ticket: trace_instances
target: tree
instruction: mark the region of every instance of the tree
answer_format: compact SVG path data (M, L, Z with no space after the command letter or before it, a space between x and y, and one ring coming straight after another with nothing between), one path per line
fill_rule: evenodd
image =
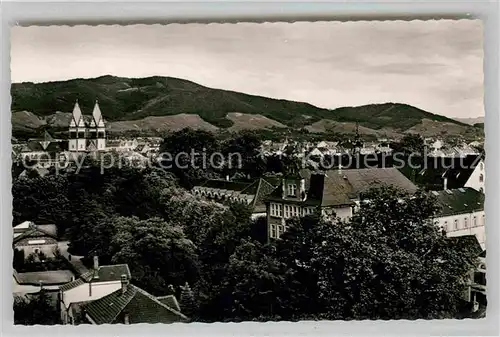
M271 246L265 246L255 241L243 240L236 250L231 256L229 262L226 277L222 280L223 288L216 303L219 304L219 312L238 321L258 319L260 320L279 319L278 313L282 310L282 306L280 293L283 289L285 285L284 280L285 272L284 265L277 260Z
M424 139L418 134L406 134L400 141L398 146L393 146L394 152L402 152L406 154L423 154L425 145L424 144Z
M197 305L195 297L192 290L191 289L188 282L186 282L181 288L180 306L183 313L189 317L190 316L191 316L197 312Z
M434 199L420 192L413 195L388 187L371 190L365 194L359 212L352 218L350 223L332 223L319 219L304 219L290 223L291 227L276 244L278 258L287 265L287 291L283 299L287 308L297 309L296 313L284 313L293 316L297 313L309 317L332 319L390 319L449 318L455 315L468 279L469 272L475 265L476 254L470 246L457 246L433 223L432 218L436 210Z
M137 284L153 294L164 295L169 284L179 285L185 282L195 282L198 276L198 264L196 248L192 241L187 239L181 227L172 224L159 218L153 218L145 220L141 220L135 217L119 217L112 220L115 225L115 233L112 238L110 249L113 263L127 263L132 271L133 278Z
M52 304L49 296L43 288L42 290L30 299L20 298L16 298L14 302L14 324L25 325L54 325L60 323L58 312Z
M265 163L262 159L259 153L260 153L261 141L254 132L248 131L243 131L226 141L222 146L222 150L226 160L225 173L232 176L236 172L255 177L261 176L265 170Z

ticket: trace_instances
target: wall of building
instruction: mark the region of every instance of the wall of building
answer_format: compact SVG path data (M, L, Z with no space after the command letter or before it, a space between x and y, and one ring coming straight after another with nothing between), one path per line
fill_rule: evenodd
M485 177L484 162L482 161L480 162L479 162L466 183L463 187L469 187L475 189L475 190L485 192Z
M484 210L476 212L464 214L460 214L443 217L436 218L437 225L441 226L446 232L448 237L452 237L470 235L475 235L477 238L482 248L485 249L485 244L486 240Z
M61 293L61 301L63 302L61 306L61 317L63 322L67 322L68 319L66 311L71 303L84 301L95 300L103 297L121 288L121 281L113 281L109 282L94 282L90 283L91 291L89 291L89 283L84 283L84 284Z

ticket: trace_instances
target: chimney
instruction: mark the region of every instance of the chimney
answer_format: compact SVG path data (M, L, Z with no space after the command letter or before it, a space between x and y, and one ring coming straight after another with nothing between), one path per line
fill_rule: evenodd
M444 190L447 190L447 177L444 177Z
M124 274L122 275L121 276L121 284L122 294L125 294L127 290L128 286L128 282L129 283L126 275Z
M94 270L98 270L99 268L99 261L98 256L94 256L93 259L93 265Z
M129 325L130 324L129 315L130 314L126 313L124 315L124 323L125 325Z

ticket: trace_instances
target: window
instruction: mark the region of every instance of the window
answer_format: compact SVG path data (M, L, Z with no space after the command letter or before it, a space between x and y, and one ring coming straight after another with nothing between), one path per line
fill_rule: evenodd
M279 238L284 232L284 226L282 225L278 225L277 237Z
M289 218L290 216L290 207L289 205L285 205L284 208L284 216L285 218Z
M288 184L287 191L288 196L296 196L296 191L297 187L296 184Z
M464 228L468 228L468 218L464 218Z
M280 217L282 216L282 205L273 203L271 203L270 206L270 210L271 216Z
M85 132L78 132L78 138L85 138Z
M477 226L477 218L475 215L473 218L473 222L472 226L475 227Z
M479 178L479 182L483 182L484 180L484 175L482 174L480 174Z
M40 248L34 248L33 250L35 254L39 254L40 252Z
M444 221L443 226L444 230L447 231L448 231L448 222L446 221Z
M484 189L482 187L478 190L482 193L484 193Z
M98 134L98 138L105 138L105 134L104 131L99 131Z
M277 229L275 224L271 224L271 232L270 237L275 238L277 237Z
M454 230L457 230L458 228L458 219L455 219L454 222Z
M480 163L480 169L482 172L484 168L484 164L482 163Z

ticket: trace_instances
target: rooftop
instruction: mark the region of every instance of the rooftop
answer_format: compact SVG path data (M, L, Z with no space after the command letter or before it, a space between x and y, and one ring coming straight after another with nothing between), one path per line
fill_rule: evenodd
M431 192L437 199L440 209L437 215L439 217L460 214L464 214L484 210L484 194L471 188L458 188L458 189L435 191Z
M113 265L101 266L96 270L98 271L92 270L80 276L79 278L60 287L61 291L67 291L71 289L75 288L85 283L91 282L98 282L121 281L121 275L126 275L129 280L131 278L131 274L129 268L127 264L121 264L117 265Z
M86 314L97 324L117 324L124 323L124 316L128 315L129 324L146 323L170 323L186 321L187 317L178 311L164 303L145 291L131 284L127 284L125 293L120 289L106 296L83 305L82 307Z

